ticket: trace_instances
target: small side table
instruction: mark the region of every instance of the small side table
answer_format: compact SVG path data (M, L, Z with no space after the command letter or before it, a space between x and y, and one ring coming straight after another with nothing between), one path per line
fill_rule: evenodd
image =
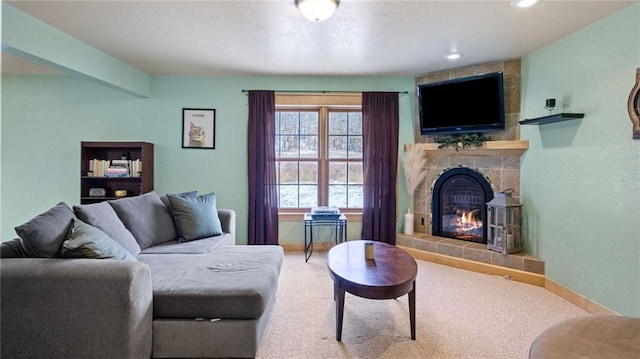
M304 216L304 243L305 261L307 263L313 251L313 228L315 227L328 226L333 227L335 232L336 244L345 242L347 238L347 219L345 215L341 213L338 218L320 218L318 217L314 218L311 213L306 213Z

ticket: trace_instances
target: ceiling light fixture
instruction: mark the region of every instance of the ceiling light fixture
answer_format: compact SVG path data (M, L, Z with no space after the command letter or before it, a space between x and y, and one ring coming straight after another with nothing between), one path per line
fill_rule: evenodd
M312 21L318 22L323 21L329 18L334 12L338 6L341 0L294 0L295 5L300 11L304 17Z
M464 55L461 53L452 52L452 53L445 55L444 58L448 60L455 60L459 59Z
M532 6L538 3L541 0L512 0L511 3L511 7L518 8L527 8Z

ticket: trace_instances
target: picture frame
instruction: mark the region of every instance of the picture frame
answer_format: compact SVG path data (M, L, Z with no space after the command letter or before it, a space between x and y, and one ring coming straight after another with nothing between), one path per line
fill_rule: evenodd
M216 110L212 109L183 108L182 115L182 148L207 149L215 149L215 132Z
M637 68L636 73L636 82L630 93L628 101L628 110L631 121L633 123L632 134L632 139L640 139L640 68Z

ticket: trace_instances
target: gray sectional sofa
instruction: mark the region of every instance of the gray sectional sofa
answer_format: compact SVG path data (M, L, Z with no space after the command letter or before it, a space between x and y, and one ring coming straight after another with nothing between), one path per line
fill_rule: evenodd
M15 229L20 238L2 243L2 258L0 262L1 358L167 358L254 357L275 301L279 275L284 256L281 247L235 245L235 211L215 208L215 195L197 196L193 193L163 196L152 192L144 195L70 208L63 202Z

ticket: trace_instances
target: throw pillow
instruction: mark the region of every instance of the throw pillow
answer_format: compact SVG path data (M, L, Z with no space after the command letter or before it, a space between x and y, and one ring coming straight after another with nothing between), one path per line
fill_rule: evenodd
M189 191L173 194L178 196L185 197L197 197L198 194L196 189L192 191ZM171 205L169 201L168 196L171 194L166 194L168 195L160 196L160 198L165 206L166 207L171 210Z
M21 238L16 238L9 241L2 242L0 245L0 258L24 258L28 256L24 249Z
M221 223L218 216L215 193L208 194L195 197L184 197L173 195L168 195L173 211L178 233L178 241L182 242L220 235L223 233Z
M137 261L134 255L98 228L90 225L76 218L72 227L67 234L67 238L63 243L61 252L63 257L70 258L114 259L132 261Z
M137 196L108 201L125 226L132 234L142 249L177 239L176 238L176 229L170 211L165 207L157 194L153 191Z
M50 258L55 257L60 257L60 249L62 244L75 216L72 210L64 202L60 202L55 206L24 224L15 228L17 235L22 239L22 243L26 253L30 257Z
M111 238L117 242L134 255L138 255L141 249L135 238L122 222L110 204L106 202L100 202L98 203L85 205L73 206L73 210L78 218L86 223L98 228Z

